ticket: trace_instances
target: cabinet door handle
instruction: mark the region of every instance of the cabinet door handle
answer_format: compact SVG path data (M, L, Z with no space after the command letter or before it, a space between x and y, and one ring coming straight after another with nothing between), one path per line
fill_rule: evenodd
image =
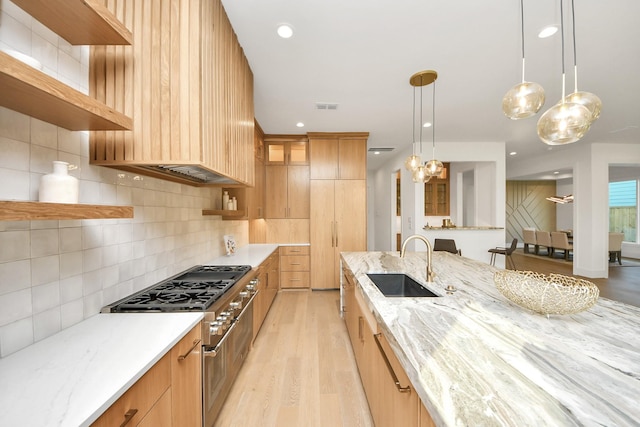
M335 225L335 247L337 247L339 246L338 237L338 223L336 220Z
M190 353L196 348L201 341L200 339L196 339L195 341L194 339L193 345L184 355L180 355L178 358L178 361L182 361L187 358Z
M380 337L383 333L373 334L378 348L384 360L388 370L394 382L398 392L403 393L410 393L411 389L410 386L404 387L401 386L399 380L392 367L382 346L380 341Z
M332 247L336 247L335 240L336 242L335 227L335 222L333 221L331 222L332 240Z
M358 319L358 337L362 342L363 340L363 322L364 320L362 316L359 316Z
M131 421L138 411L137 409L131 409L127 411L124 416L125 418L120 427L124 427Z

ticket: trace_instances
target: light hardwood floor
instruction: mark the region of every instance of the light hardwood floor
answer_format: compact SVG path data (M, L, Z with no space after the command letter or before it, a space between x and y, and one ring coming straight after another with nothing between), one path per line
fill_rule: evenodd
M373 426L372 420L353 354L345 325L339 314L339 291L279 291L261 329L215 425L220 427L235 426L285 427L306 426Z

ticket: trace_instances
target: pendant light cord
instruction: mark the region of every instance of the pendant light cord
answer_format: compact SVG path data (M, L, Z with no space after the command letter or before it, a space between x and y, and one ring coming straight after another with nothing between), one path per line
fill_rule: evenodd
M524 19L523 0L520 1L521 21L521 40L522 62L522 81L524 84L525 80L525 45L524 36L525 38L524 31Z
M420 149L422 155L422 136L423 122L422 124L423 118L423 86L424 88L423 82L423 78L421 75L420 80L421 78L420 87L420 133L419 131L420 139Z
M435 107L436 83L434 80L433 85L433 91L432 112L432 151L433 159L435 159Z
M412 154L415 155L415 98L416 98L415 94L416 90L414 85L413 90L413 107L412 126L413 137L412 142Z
M574 0L571 0L572 23L573 50L574 62L574 93L578 93L577 74L577 64L576 41L575 18Z
M561 26L561 30L562 62L561 60L562 66L562 103L564 103L565 93L565 59L564 61L565 53L564 27L563 3L563 0L560 0L560 8Z

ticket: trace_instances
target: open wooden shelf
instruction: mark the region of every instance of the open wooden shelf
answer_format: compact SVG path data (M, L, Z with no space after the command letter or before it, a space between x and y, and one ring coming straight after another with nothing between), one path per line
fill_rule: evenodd
M209 209L205 209L202 211L202 215L220 215L224 217L241 217L245 216L245 212L241 210L223 210Z
M70 87L50 76L28 65L4 52L0 51L0 105L19 112L70 130L130 130L133 126L133 119Z
M104 219L133 218L133 207L129 206L96 205L82 204L71 204L49 203L26 201L0 201L0 220L9 221L36 220L67 220L90 219Z
M13 0L14 3L33 17L73 45L132 45L132 33L98 0Z

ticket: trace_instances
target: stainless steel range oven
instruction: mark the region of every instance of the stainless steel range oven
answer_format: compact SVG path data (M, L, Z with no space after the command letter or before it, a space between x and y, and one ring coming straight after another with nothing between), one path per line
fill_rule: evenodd
M258 290L256 274L250 266L197 266L103 308L102 312L120 313L127 312L157 312L200 311L204 312L204 319L202 323L202 368L203 426L211 427L218 415L229 391L249 350L253 329L253 301Z

